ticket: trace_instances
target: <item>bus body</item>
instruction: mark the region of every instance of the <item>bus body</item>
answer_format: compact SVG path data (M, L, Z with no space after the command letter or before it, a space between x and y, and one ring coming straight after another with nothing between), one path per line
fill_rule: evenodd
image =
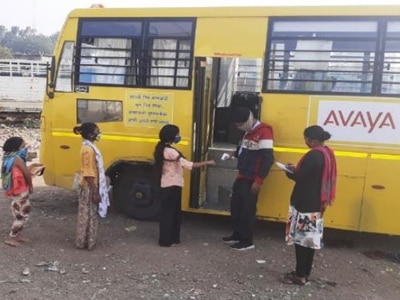
M307 150L302 133L307 125L318 124L333 135L328 144L336 151L338 167L337 194L335 204L326 211L325 225L330 228L400 235L400 225L396 217L400 207L397 171L400 167L400 6L322 7L276 7L120 9L78 9L70 13L60 33L48 79L41 119L41 162L46 165L44 177L47 184L71 189L75 172L79 167L80 136L72 134L72 127L84 122L97 122L103 136L98 145L103 154L108 175L112 183L114 200L128 216L142 219L153 216L159 210L157 180L152 170L152 156L160 128L169 123L179 125L182 141L177 146L189 160L215 159L218 165L186 172L181 208L185 211L228 215L231 187L236 175L235 162L218 160L222 153L235 149L241 135L228 119L231 107L247 105L262 120L273 126L275 161L296 163ZM283 222L286 218L293 182L287 179L283 171L273 165L259 195L257 214L259 218Z

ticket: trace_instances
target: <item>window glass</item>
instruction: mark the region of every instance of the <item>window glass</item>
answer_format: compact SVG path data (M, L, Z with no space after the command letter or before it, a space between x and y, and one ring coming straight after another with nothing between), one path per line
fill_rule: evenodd
M80 35L84 36L109 37L140 37L142 33L142 22L138 21L134 21L110 20L105 21L103 20L83 20L81 24L81 30Z
M191 21L157 21L155 22L150 22L149 29L149 36L153 36L158 37L156 36L171 37L190 37L192 34L192 29L193 25Z
M110 20L104 19L102 20L85 20L81 22L80 36L76 60L78 64L76 68L77 75L76 80L78 85L108 85L142 87L179 88L190 89L193 54L193 45L194 20L148 20L144 19L130 20ZM148 27L147 31L141 30Z
M400 21L395 22L388 22L387 29L387 35L386 37L384 57L383 63L381 93L384 94L400 94Z
M155 39L152 41L151 62L151 71L149 76L148 85L154 87L156 86L161 87L182 87L187 88L189 85L189 77L190 73L189 71L191 63L190 59L191 53L191 44L189 40L166 39Z
M98 123L105 122L114 122L123 120L122 109L122 101L114 101L94 100L78 99L77 104L77 123L92 122Z
M72 92L72 82L73 66L74 46L74 42L70 41L64 42L63 48L60 59L59 66L56 77L55 88L56 91L65 92Z
M123 85L125 82L129 64L131 52L130 50L132 41L127 39L105 38L95 38L91 39L82 40L80 52L79 84L98 84L119 85Z
M373 74L375 66L375 55L377 40L377 21L306 21L278 21L273 23L269 49L265 67L267 75L265 90L275 90L305 92L359 93L372 93Z

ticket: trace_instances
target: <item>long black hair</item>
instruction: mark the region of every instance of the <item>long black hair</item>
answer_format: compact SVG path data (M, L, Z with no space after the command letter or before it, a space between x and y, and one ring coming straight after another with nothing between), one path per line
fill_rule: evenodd
M163 126L160 131L159 134L159 141L155 147L154 153L153 155L154 159L154 163L156 171L161 175L162 168L164 160L164 151L165 147L171 147L170 145L172 144L175 138L179 132L179 127L175 125L171 124L166 124L168 125Z
M84 139L91 140L91 142L94 138L94 132L96 128L98 128L97 124L90 122L85 123L81 124L81 126L77 126L73 128L73 132L76 134L80 134Z

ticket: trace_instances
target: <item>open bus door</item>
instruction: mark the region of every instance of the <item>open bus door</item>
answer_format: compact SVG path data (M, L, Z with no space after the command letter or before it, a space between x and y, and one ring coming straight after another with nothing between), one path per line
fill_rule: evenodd
M194 143L193 152L193 161L202 161L207 159L208 155L208 148L210 141L211 120L212 106L211 102L213 90L212 84L213 82L213 66L212 59L203 57L197 57L195 61L195 82L194 101L193 114L194 118L193 139ZM205 197L206 171L206 166L192 171L190 195L190 200L189 205L193 208L198 208L202 206L206 199Z
M192 171L190 202L190 207L195 208L211 209L215 211L226 212L230 210L230 198L232 186L237 174L236 167L237 160L219 160L224 152L234 152L244 133L239 130L231 123L230 118L232 107L245 106L252 110L254 115L259 119L260 115L261 97L259 93L261 74L261 59L224 58L218 57L196 57L194 116L194 153L193 160L198 161L208 159L214 159L217 165Z

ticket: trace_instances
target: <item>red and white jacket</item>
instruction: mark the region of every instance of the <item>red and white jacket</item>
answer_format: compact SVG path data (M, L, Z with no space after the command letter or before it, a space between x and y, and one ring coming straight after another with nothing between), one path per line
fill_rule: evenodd
M238 161L237 168L239 172L238 178L244 178L252 180L258 183L262 184L264 179L268 174L271 167L274 161L273 148L273 131L271 125L257 121L250 132L245 133L238 147L236 154Z

